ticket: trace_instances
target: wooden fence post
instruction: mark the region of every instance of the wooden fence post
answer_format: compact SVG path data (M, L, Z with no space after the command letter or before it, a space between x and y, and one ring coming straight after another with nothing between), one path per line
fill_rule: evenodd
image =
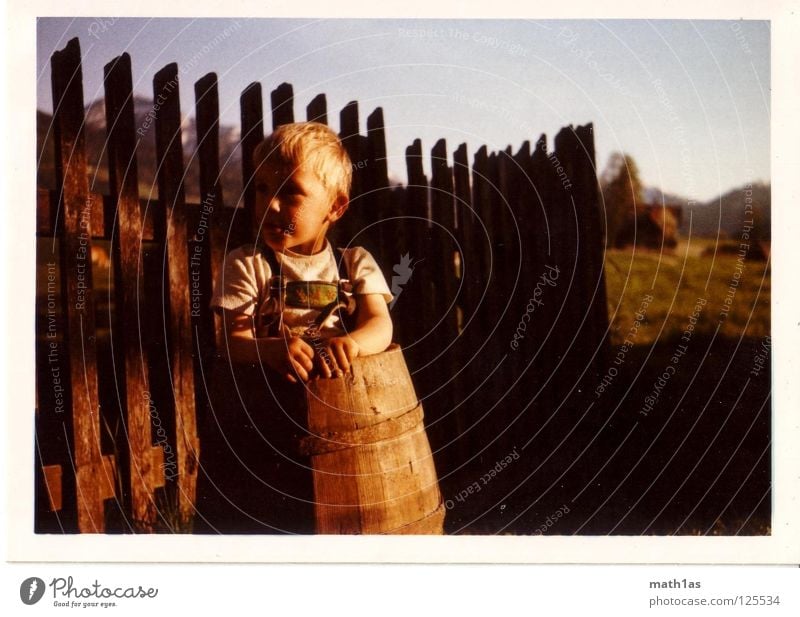
M569 269L572 279L568 300L568 312L575 335L568 349L567 358L570 367L571 385L577 387L577 378L591 368L594 349L587 348L591 291L587 288L594 283L587 280L590 275L591 255L583 217L584 211L583 200L586 196L578 185L574 184L576 177L576 167L575 160L578 143L572 126L561 129L555 139L555 157L552 161L558 176L555 193L561 195L563 205L569 214L571 230L567 237Z
M495 220L491 213L491 206L490 202L492 189L489 176L489 164L487 146L481 146L474 155L472 169L472 200L474 215L480 223L486 239L480 243L480 251L478 255L478 262L482 270L479 274L482 286L482 298L477 307L478 332L480 337L484 342L489 330L490 305L495 302L492 294L494 271L497 266L493 250Z
M327 125L328 124L327 113L327 103L325 94L319 94L308 104L306 111L306 116L308 121L312 121Z
M357 237L364 227L364 178L358 163L363 160L366 153L362 148L362 143L359 133L359 124L358 105L356 101L350 101L342 110L340 114L340 138L354 167L353 171L350 198L350 203L347 214L342 220L337 223L337 236L340 244L349 244ZM357 238L356 243L361 245L361 238Z
M551 168L547 153L547 138L543 133L537 141L528 163L531 197L525 206L526 214L524 237L533 245L529 251L525 278L529 281L537 281L548 271L546 265L556 265L555 253L558 243L553 236L553 219L548 216L548 206L552 193ZM556 341L559 337L553 327L558 315L560 291L566 282L560 276L555 287L548 287L542 291L541 304L534 303L536 317L533 321L532 338L535 347L533 360L530 368L532 385L538 394L536 403L529 408L522 424L523 434L526 440L535 433L544 415L538 411L555 409L552 399L555 368L553 360L556 356Z
M217 280L225 256L227 235L222 226L224 221L222 212L224 205L223 188L220 178L219 153L219 103L216 73L208 73L195 83L196 123L200 177L201 210L209 212L209 232L205 237L206 249L201 252L201 270L202 297L210 299L213 287ZM202 364L207 364L216 349L216 335L219 331L218 320L212 312L208 302L203 302L199 316L193 325L198 336Z
M191 320L191 304L203 302L200 292L200 271L192 267L198 248L202 251L202 243L194 243L191 259L188 252L187 217L183 179L184 173L178 71L175 63L166 66L156 74L153 81L154 100L163 95L164 102L155 121L159 198L155 214L158 220L157 229L165 233L155 240L165 248L166 278L164 288L168 294L168 317L165 322L169 349L168 353L174 403L175 425L176 461L165 466L177 480L178 523L181 530L187 530L190 526L194 512L200 444L198 439L195 397L193 336Z
M276 89L271 92L271 96L272 126L273 130L284 124L289 124L294 122L294 112L293 108L294 102L293 89L290 83L282 83Z
M264 138L262 90L259 82L253 82L242 93L240 98L241 118L241 142L242 172L244 192L244 219L251 229L249 241L255 241L262 222L255 219L255 202L256 194L253 174L255 170L253 159L253 154L257 146Z
M115 457L102 454L100 443L101 428L99 411L91 263L91 211L95 206L89 196L84 131L84 112L80 47L77 37L69 42L64 50L54 53L51 59L56 155L57 185L62 188L63 232L60 243L62 300L65 304L72 408L73 442L76 488L78 531L83 532L103 532L105 528L103 501L115 496Z
M455 249L450 233L455 237L456 229L453 192L453 176L447 160L447 145L443 138L436 142L431 152L431 221L433 225L433 236L440 239L433 254L439 274L436 278L437 286L434 303L434 318L443 320L437 331L438 353L443 353L446 347L454 342L458 335L456 302Z
M456 230L452 168L448 166L446 141L440 138L431 150L430 216L432 237L437 240L429 245L430 256L435 261L432 268L434 288L431 317L431 321L439 321L428 349L432 348L429 360L448 369L444 372L439 371L435 383L438 391L431 401L436 410L437 425L432 427L432 432L440 434L440 443L449 449L440 454L445 461L445 469L453 469L458 465L457 454L460 444L457 440L466 428L462 410L456 408L457 394L457 367L464 358L458 354L458 332L457 283L455 259L457 247L454 242Z
M592 284L589 314L590 332L589 345L596 349L595 368L597 379L602 375L608 362L610 353L607 334L609 325L606 288L604 272L605 253L599 202L599 189L595 158L593 127L592 123L575 128L575 136L578 143L576 158L575 183L579 191L582 210L580 219L584 236L584 244L587 261L587 280Z
M391 281L392 264L397 263L400 256L398 248L402 246L402 227L399 217L400 213L394 209L389 189L388 170L383 111L379 106L367 118L367 134L366 138L367 150L363 168L365 189L364 222L368 229L362 236L363 240L360 244L368 243L382 269L387 281Z
M106 65L104 72L110 191L117 203L116 230L117 242L112 244L115 268L115 307L117 315L116 324L122 346L117 355L122 361L127 433L130 461L129 476L133 524L138 531L152 531L158 514L155 489L164 486L164 449L160 446L152 446L151 422L162 424L161 415L155 407L149 388L145 369L148 365L147 353L139 337L142 315L139 308L143 300L141 271L142 253L142 223L139 205L138 181L130 57L126 52Z
M454 153L454 163L453 170L456 211L456 236L459 248L459 277L462 288L460 299L461 316L460 321L460 334L470 341L475 324L471 324L471 332L466 332L467 325L474 315L481 283L480 276L482 269L478 262L479 251L474 250L481 238L475 219L475 214L472 208L472 199L470 183L470 170L466 143L461 143ZM469 344L469 350L472 351L473 345Z
M415 358L421 354L421 340L429 335L433 288L430 273L434 271L434 265L429 248L430 238L430 226L428 210L428 181L423 171L422 149L421 140L417 139L406 150L406 162L408 178L408 186L406 190L406 206L410 256L417 261L426 259L425 265L411 282L411 287L405 294L414 296L413 310L404 310L407 305L405 300L399 311L400 316L407 320L408 326L405 330L414 347L409 350L411 357ZM420 394L421 399L428 393L428 379L431 369L427 369L416 376L418 387L424 394ZM417 361L410 363L418 365L425 363Z

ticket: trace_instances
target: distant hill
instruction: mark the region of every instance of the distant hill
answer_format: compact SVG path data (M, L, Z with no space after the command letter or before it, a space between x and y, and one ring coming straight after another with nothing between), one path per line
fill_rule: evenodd
M663 204L670 205L685 205L689 201L685 197L663 192L658 187L645 187L643 190L643 198L646 204L659 205Z
M767 240L771 237L771 184L752 184L751 195L746 195L746 185L733 189L706 203L688 207L684 206L680 230L681 235L686 236L689 232L689 222L691 213L692 234L697 236L716 237L719 231L720 236L735 239L740 238L742 231L745 218L746 199L752 199L754 227L750 237Z
M688 236L691 213L692 236L717 237L718 231L721 238L736 238L741 237L747 196L752 200L755 228L753 237L766 240L770 238L771 214L771 184L756 183L751 186L752 195L745 195L746 185L735 188L707 202L688 206L689 201L686 197L664 193L655 187L644 188L644 201L653 206L668 205L680 206L681 210L679 234L684 237Z
M85 131L89 171L90 190L106 194L109 190L105 147L106 129L104 101L100 99L86 106L86 120ZM152 101L144 97L134 96L135 127L144 131L137 152L137 160L140 194L144 198L151 194L155 198L158 194L156 182L155 127L154 122L146 123L147 113L153 110ZM224 202L231 206L238 200L242 190L241 173L241 151L239 147L239 127L220 125L220 151L221 179L224 189ZM55 188L54 150L51 115L37 110L37 185L44 188ZM182 138L184 149L184 164L188 165L184 180L187 201L199 202L199 164L196 154L197 135L194 118L186 118L182 127Z

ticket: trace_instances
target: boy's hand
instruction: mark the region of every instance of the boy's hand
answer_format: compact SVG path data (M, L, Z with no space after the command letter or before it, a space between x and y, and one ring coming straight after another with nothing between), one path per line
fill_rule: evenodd
M283 338L274 339L270 345L270 351L266 358L267 364L290 382L297 383L299 379L306 382L309 378L309 372L313 369L314 349L300 337L291 335L286 331Z
M342 336L329 338L326 349L319 353L327 357L322 358L320 363L323 376L329 378L340 373L345 373L349 371L353 360L360 355L360 347L354 339L348 336Z

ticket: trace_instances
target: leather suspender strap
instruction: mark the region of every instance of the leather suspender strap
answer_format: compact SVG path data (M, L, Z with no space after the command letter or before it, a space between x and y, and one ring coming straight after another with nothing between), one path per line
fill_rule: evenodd
M271 272L271 276L278 276L280 271L280 266L278 262L275 254L273 250L266 244L260 245L262 254L270 267Z
M347 265L344 256L344 250L337 247L333 247L333 251L336 261L338 268L339 274L339 278L342 279L350 280L347 270Z

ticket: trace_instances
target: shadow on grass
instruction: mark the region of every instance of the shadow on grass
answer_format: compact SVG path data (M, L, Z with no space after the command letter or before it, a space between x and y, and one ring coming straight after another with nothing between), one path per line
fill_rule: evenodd
M771 401L769 339L714 339L697 335L691 341L684 356L675 357L683 342L678 338L630 349L620 365L608 364L619 370L603 392L595 389L607 371L581 383L544 428L553 404L531 406L528 419L514 429L521 458L484 484L481 479L503 453L495 452L443 482L443 492L450 506L445 526L448 533L486 534L621 535L761 535L771 533ZM465 488L477 481L479 489L464 495Z

